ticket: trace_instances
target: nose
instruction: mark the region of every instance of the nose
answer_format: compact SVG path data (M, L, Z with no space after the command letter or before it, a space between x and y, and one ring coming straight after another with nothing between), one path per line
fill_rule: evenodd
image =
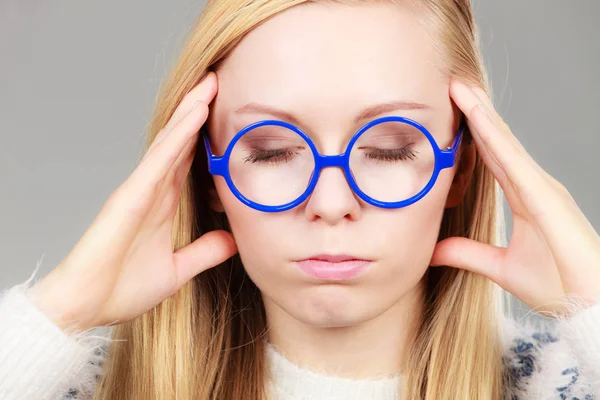
M320 219L329 224L333 225L345 220L356 220L360 218L361 210L360 200L349 185L346 179L343 169L339 167L328 167L321 170L317 183L305 206L305 213L307 218L312 221Z

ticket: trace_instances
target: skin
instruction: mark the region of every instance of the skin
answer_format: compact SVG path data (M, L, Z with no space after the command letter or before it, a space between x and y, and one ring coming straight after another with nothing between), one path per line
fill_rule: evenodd
M473 166L473 151L469 150L458 175L458 166L442 171L433 189L420 201L408 207L394 210L381 209L363 202L351 190L341 169L329 168L324 170L312 195L297 208L279 213L263 213L247 207L235 197L222 177L215 176L216 192L213 207L227 214L245 269L263 294L269 329L269 340L300 364L349 377L361 377L398 372L421 310L424 277L436 244L444 208L455 205L461 199ZM262 111L234 112L248 103L258 103L286 110L298 120L298 127L309 134L322 154L341 154L353 133L376 116L399 115L417 120L433 134L440 148L451 146L459 121L449 95L449 78L435 67L436 55L429 36L417 24L413 11L386 4L352 6L309 4L287 10L254 29L241 41L218 71L219 90L211 106L208 124L214 154L221 155L235 133L249 124L264 119L286 119L282 116ZM302 272L291 261L323 253L351 255L376 261L372 268L356 279L339 283L318 280ZM425 104L427 108L390 110L355 124L354 118L366 107L391 101L404 101Z

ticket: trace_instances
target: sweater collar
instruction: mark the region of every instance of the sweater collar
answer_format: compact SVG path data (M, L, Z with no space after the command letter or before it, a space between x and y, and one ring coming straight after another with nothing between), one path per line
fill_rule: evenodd
M401 380L400 374L382 378L376 378L354 379L337 376L299 366L284 356L273 344L266 342L267 359L271 376L270 387L276 399L296 400L305 399L365 399L398 400L399 396Z

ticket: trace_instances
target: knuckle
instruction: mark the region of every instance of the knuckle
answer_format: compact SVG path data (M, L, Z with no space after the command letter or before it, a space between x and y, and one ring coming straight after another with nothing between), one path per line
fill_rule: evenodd
M206 249L205 249L207 257L211 259L216 259L219 255L219 248L215 242L211 240L207 244Z
M121 184L117 189L112 192L105 203L107 208L112 209L116 208L122 201L123 197L124 197L124 193L126 190L125 185L126 187L127 183L126 181L125 183Z
M159 130L159 131L156 135L152 141L151 148L159 144L162 140L166 134L167 128L166 126Z
M549 176L549 181L551 185L555 191L558 197L561 201L564 201L570 203L575 203L575 199L574 198L566 186L551 176Z
M571 198L572 197L569 191L566 186L554 178L550 176L550 181L553 186L560 194L569 198Z

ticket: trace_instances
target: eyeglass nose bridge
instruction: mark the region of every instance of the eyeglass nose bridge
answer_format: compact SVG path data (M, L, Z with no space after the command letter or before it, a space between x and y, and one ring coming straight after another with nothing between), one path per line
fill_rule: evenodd
M346 165L346 152L338 155L325 155L318 153L316 155L316 163L315 168L319 170L329 167L339 167L345 169Z
M325 155L321 154L317 151L314 151L315 157L315 164L313 174L316 179L312 179L307 189L307 191L310 195L315 188L320 175L323 169L330 167L336 167L341 168L346 179L352 190L357 191L357 187L352 181L348 158L347 157L347 151L341 154L335 155Z

